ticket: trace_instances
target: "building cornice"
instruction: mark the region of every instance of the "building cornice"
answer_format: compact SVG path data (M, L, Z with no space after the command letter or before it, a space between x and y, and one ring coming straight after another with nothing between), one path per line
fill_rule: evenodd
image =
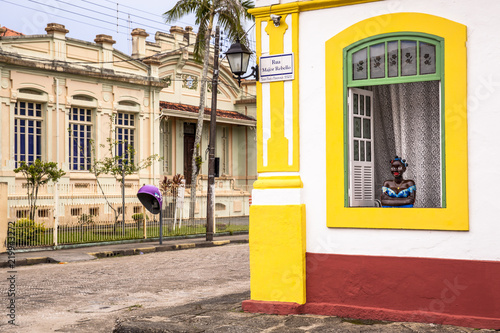
M0 63L3 63L16 66L55 72L62 72L64 73L78 75L95 78L146 86L151 86L159 88L163 88L167 86L166 83L140 76L130 76L114 74L105 69L100 68L84 69L72 67L71 63L59 61L53 61L42 59L45 61L49 61L44 63L40 61L21 59L18 54L13 54L4 52L0 52Z
M323 9L328 8L345 6L379 1L383 0L314 0L312 1L299 1L290 3L254 8L247 11L255 17L263 17L268 16L272 13L273 14L290 13L307 11Z

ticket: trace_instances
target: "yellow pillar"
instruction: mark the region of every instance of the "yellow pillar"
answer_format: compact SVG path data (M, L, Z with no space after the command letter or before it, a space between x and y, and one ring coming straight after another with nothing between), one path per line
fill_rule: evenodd
M306 247L305 236L305 205L301 204L300 194L303 186L299 174L298 59L298 11L272 13L281 15L280 26L275 26L268 12L256 15L257 57L293 53L294 59L294 80L261 83L257 83L257 125L258 179L254 184L253 198L254 202L250 209L250 247L251 301L288 302L302 304L306 302L305 273L305 253Z

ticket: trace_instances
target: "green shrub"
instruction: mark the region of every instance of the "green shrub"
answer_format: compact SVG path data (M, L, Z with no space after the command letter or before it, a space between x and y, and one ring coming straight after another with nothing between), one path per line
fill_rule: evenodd
M223 231L227 229L227 225L222 223L216 223L216 230L218 230Z
M94 224L93 218L94 216L92 215L83 213L78 219L78 223L81 225L90 225Z
M142 221L143 219L143 213L132 214L132 219L137 222L138 221ZM149 218L147 214L146 216L146 220L149 220Z
M37 223L32 220L27 218L23 218L15 222L14 226L15 230L16 240L16 245L24 246L25 245L36 245L37 241L37 238L45 233L45 227L43 223Z

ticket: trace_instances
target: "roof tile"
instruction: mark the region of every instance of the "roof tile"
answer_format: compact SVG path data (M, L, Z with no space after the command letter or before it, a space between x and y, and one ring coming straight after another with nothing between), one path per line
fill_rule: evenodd
M162 109L166 109L184 111L194 113L198 113L199 108L197 106L184 104L180 103L173 103L164 101L160 101L160 106ZM247 120L251 120L255 121L256 120L252 117L244 115L235 111L222 110L216 109L217 117L233 119ZM205 108L204 113L209 116L211 112L211 108Z
M6 27L2 27L7 30L1 35L4 36L22 36L25 35L21 33L10 29Z

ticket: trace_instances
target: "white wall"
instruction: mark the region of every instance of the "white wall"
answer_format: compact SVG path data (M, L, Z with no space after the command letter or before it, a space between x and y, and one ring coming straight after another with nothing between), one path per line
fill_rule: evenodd
M300 14L300 116L301 164L300 175L304 183L303 201L306 205L307 227L307 251L317 253L425 257L484 260L500 260L500 205L499 199L500 169L500 151L498 136L500 125L500 65L500 45L496 35L500 29L500 22L497 18L500 11L500 1L494 0L429 0L409 1L388 0L372 3L304 12ZM325 143L325 41L356 22L375 16L396 12L419 12L443 17L467 26L468 88L469 215L470 232L445 231L346 229L327 228L326 224Z

